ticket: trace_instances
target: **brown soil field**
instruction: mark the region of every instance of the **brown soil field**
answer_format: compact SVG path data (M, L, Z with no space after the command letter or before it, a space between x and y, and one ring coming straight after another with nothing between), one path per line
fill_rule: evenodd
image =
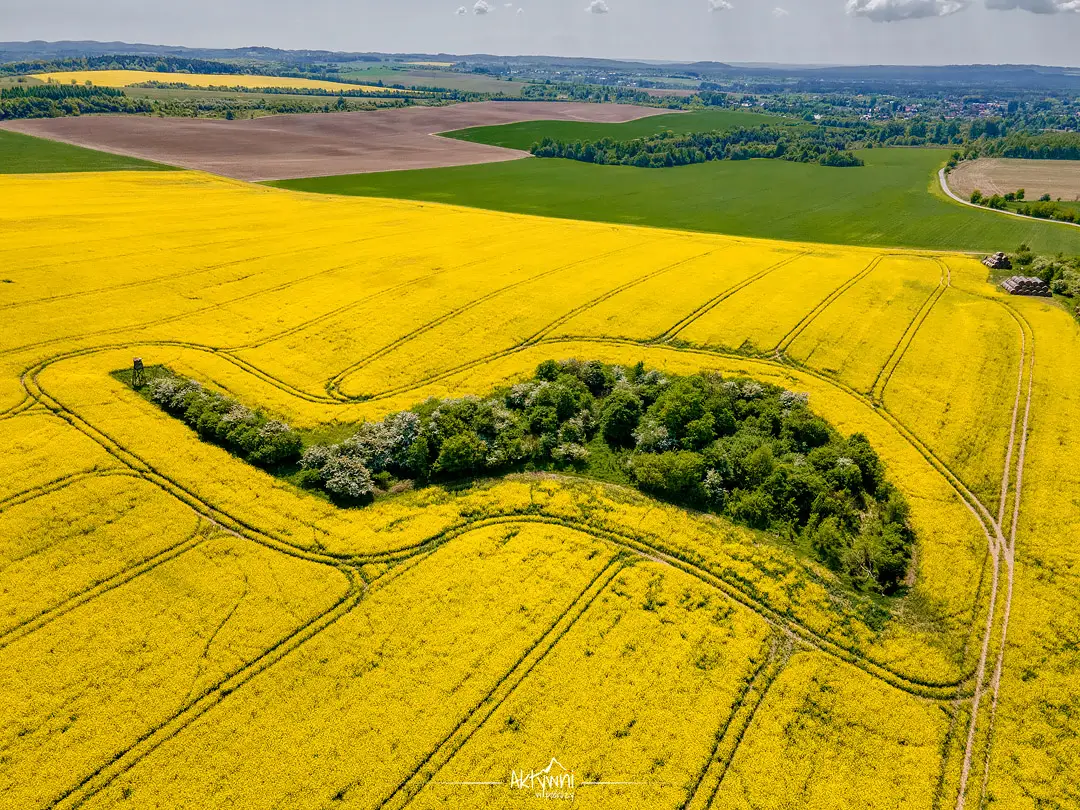
M526 156L524 152L438 137L434 134L463 128L535 120L573 120L607 123L620 123L652 115L667 114L670 110L625 105L552 102L482 102L440 107L413 107L367 112L284 115L245 120L162 118L135 116L89 116L4 122L1 127L72 144L248 181L257 181L463 165L511 160Z
M966 198L976 189L988 195L1003 194L1024 188L1027 200L1036 200L1047 192L1055 200L1071 201L1080 200L1080 161L1003 159L981 159L962 163L947 177L950 188L959 195Z

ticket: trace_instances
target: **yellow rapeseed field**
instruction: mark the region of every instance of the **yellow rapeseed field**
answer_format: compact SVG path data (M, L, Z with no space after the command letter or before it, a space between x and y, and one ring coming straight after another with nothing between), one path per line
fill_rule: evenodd
M388 92L387 88L374 85L361 85L330 81L286 77L234 74L165 73L150 71L128 70L105 70L101 71L74 71L33 74L34 79L62 84L91 84L102 87L122 88L154 82L183 84L195 87L221 87L311 89L335 91L361 90L367 92Z
M1080 475L1071 462L1080 439L1080 329L1053 302L1011 299L993 290L975 258L778 242L511 215L414 202L301 195L187 172L0 176L0 479L0 808L549 807L520 781L573 790L575 806L666 808L1080 808L1077 658ZM912 569L898 597L856 594L794 544L599 481L525 471L468 486L407 488L363 508L340 508L211 444L113 376L140 356L299 427L333 431L435 398L479 395L526 378L542 360L576 357L685 375L707 370L808 394L811 409L845 434L865 434L907 502L918 542ZM206 79L149 73L156 81Z

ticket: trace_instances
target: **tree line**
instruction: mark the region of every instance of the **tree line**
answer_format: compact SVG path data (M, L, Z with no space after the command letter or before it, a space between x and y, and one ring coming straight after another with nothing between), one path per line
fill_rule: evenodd
M145 99L132 99L119 89L84 85L45 84L41 85L19 85L0 89L0 119L15 119L57 117L95 113L150 113L153 109L152 103Z
M149 382L148 398L193 427L202 437L218 442L255 464L289 473L300 486L321 490L341 505L362 504L404 482L455 481L517 470L558 469L629 483L654 496L673 503L720 514L737 523L772 534L830 567L857 589L893 593L905 579L914 543L905 500L886 480L883 464L862 434L845 437L810 410L808 396L748 379L732 379L709 373L679 376L646 369L642 363L630 368L592 361L568 360L542 362L531 379L480 398L431 399L378 421L360 424L350 436L335 444L304 444L297 431L188 380L163 372Z
M257 66L182 57L167 56L105 55L44 60L35 60L0 64L0 75L13 75L60 72L102 70L132 70L171 73L183 72L190 73L231 74L261 73L262 69Z
M820 128L807 131L767 125L716 132L703 132L684 134L665 133L623 141L606 138L595 141L564 142L547 137L530 148L534 156L545 158L562 158L603 165L621 165L648 168L661 168L724 160L742 160L754 158L768 158L838 167L863 166L864 162L849 150L847 139Z

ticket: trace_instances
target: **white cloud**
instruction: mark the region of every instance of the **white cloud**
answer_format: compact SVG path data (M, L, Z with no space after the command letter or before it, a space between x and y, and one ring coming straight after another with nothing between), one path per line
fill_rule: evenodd
M473 7L473 13L476 15L484 15L493 10L493 6L489 5L485 0L478 0Z
M517 10L517 14L520 15L525 13L525 9L523 8L518 8Z
M607 4L606 0L593 0L585 10L590 13L595 14L607 14L610 10Z
M1012 10L1017 9L1039 14L1054 14L1064 12L1073 12L1080 13L1080 0L986 0L986 7L995 10Z
M709 9L711 12L731 10L733 7L732 3L727 0L708 0Z
M771 11L771 16L775 19L782 19L789 16L789 12L785 9L781 7L776 7Z
M466 7L462 6L457 9L456 14L457 15L465 15L468 13Z
M847 0L846 9L848 15L865 17L876 22L889 22L914 19L948 16L964 10L970 5L971 0Z

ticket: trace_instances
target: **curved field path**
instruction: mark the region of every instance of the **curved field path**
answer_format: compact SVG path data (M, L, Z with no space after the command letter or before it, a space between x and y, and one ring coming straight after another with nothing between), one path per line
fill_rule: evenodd
M1078 223L1065 222L1057 220L1040 220L1011 211L1007 210L998 210L975 204L957 194L949 187L946 173L944 168L939 170L939 180L942 191L953 200L963 205L982 211L987 211L1030 221L1046 222L1071 227L1080 227Z
M568 102L478 102L439 107L418 106L366 112L279 115L243 120L196 118L160 118L130 115L88 116L3 122L2 128L98 150L211 173L245 181L261 181L476 164L514 160L527 156L526 152L438 137L436 133L471 127L544 120L620 123L672 112L665 109L629 105Z

